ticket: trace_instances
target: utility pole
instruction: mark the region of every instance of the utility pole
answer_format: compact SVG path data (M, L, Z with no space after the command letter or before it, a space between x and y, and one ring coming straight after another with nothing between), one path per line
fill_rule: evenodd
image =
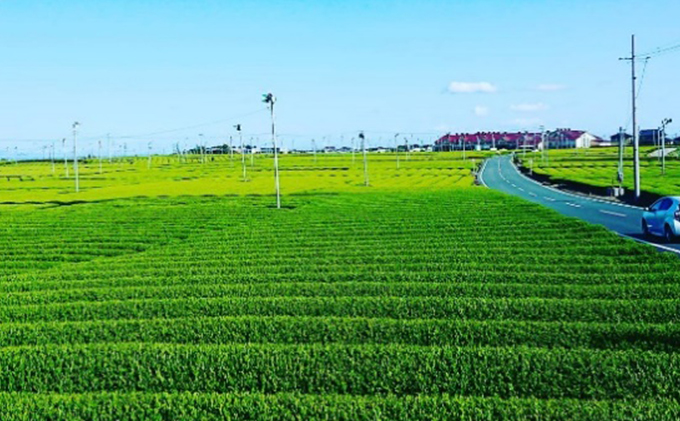
M237 124L233 127L235 127L239 135L239 139L241 151L242 171L242 177L243 181L246 181L247 179L246 165L245 158L245 152L242 135L241 126L240 124Z
M152 153L151 155L152 147L152 142L149 142L148 145L148 159L147 168L150 169L151 169L152 163Z
M274 168L275 178L276 200L277 209L281 208L279 175L278 156L277 144L275 126L275 121L274 106L276 99L271 92L267 94L263 95L263 102L269 105L271 117L272 137L272 141L274 152Z
M635 49L635 35L631 35L631 56L623 58L619 60L629 60L631 64L631 83L632 115L633 137L634 159L634 187L635 201L638 202L640 198L640 173L639 150L639 134L637 124L636 93L636 83L635 62L636 58Z
M617 174L617 179L619 183L619 188L621 189L623 184L624 178L624 169L623 165L624 149L624 128L620 126L619 131L619 147L618 154L619 160Z
M74 162L75 184L75 190L77 194L79 191L79 175L78 166L77 143L77 129L79 125L79 122L74 122L72 126L73 128L73 136L74 142L73 146L74 158Z
M360 132L359 137L361 141L361 145L363 153L363 160L364 172L365 186L369 187L369 179L368 168L367 155L365 141L365 137L363 132Z

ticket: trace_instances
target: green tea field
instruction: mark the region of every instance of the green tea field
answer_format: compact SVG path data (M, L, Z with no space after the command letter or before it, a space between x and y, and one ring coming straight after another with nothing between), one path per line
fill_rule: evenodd
M548 176L555 182L566 181L572 181L598 187L606 187L617 186L618 148L601 148L599 149L574 149L549 151L549 159L544 159L540 152L536 153L518 154L526 168L532 167L535 173ZM668 195L677 195L680 190L680 159L676 153L666 157L666 173L662 173L662 166L659 158L647 156L656 148L650 147L640 147L640 159L641 190L661 196ZM624 178L623 187L632 191L634 187L634 174L632 152L632 147L627 147L624 157Z
M239 179L241 162L174 163L159 157L150 170L145 160L105 165L101 175L95 163L87 164L81 194L71 192L71 180L52 174L48 163L1 166L0 173L19 172L27 179L0 182L0 420L191 420L196 419L491 420L672 420L680 418L680 259L515 197L474 185L471 161L452 154L415 154L396 168L394 155L370 156L371 187L364 187L360 157L352 164L350 156L283 157L282 163L283 210L273 207L271 159L259 156L246 182Z

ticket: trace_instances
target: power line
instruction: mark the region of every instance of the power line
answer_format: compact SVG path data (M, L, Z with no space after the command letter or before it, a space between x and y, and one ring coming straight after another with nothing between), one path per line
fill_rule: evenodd
M154 132L139 134L128 135L110 136L110 139L127 139L140 138L178 132L217 124L234 121L238 119L246 117L266 111L268 108L260 108L256 110L248 113L235 116L224 119L200 123L188 126L170 129L162 130ZM26 139L2 138L0 142L29 143L54 142L56 139ZM95 136L88 136L78 137L82 141L86 141L97 140L106 137L107 133Z
M234 121L238 119L250 116L267 110L267 108L260 108L256 110L245 114L244 114L224 119L208 122L177 128L164 130L142 134L130 135L112 136L113 139L122 139L137 138L153 136L164 134L171 133L193 129L217 124Z
M668 46L669 47L659 47L646 54L641 54L641 56L652 57L656 57L662 55L668 54L676 51L680 51L680 43L676 43L676 44Z

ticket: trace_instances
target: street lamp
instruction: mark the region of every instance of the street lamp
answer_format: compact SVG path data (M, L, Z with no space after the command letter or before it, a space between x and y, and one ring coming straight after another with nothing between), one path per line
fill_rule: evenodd
M280 196L280 188L279 175L278 158L277 141L276 139L275 122L274 106L276 99L271 92L263 95L263 102L269 106L271 118L272 134L272 141L274 152L274 169L275 177L276 199L277 209L281 209Z

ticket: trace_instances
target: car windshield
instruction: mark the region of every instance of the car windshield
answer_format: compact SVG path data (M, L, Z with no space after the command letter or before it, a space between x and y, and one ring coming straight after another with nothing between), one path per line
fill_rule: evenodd
M661 199L655 202L655 203L651 205L649 209L652 211L655 211L659 209L661 202L662 204L663 199Z
M663 199L659 206L659 210L661 211L665 211L669 209L671 206L673 202L671 199L667 198L666 198L664 199Z

